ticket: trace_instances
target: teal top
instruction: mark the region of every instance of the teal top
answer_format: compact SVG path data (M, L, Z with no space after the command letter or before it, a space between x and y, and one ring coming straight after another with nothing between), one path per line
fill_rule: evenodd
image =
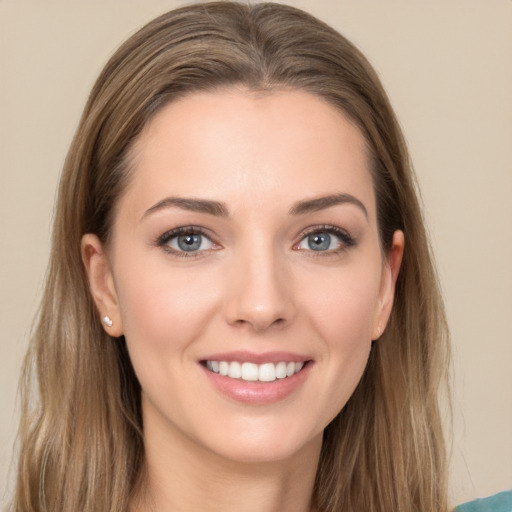
M484 499L479 499L463 504L456 508L455 512L512 512L512 490L510 491L506 491Z

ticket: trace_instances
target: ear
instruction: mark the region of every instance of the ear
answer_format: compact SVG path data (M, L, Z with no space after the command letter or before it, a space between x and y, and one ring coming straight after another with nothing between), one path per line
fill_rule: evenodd
M96 235L90 233L83 235L81 243L81 250L82 258L88 278L91 294L98 310L101 320L107 315L112 321L112 325L108 326L102 321L102 325L108 334L114 337L122 336L123 332L120 310L111 267L102 243Z
M372 331L372 340L378 339L384 331L390 316L394 300L395 286L399 272L403 256L404 248L404 235L402 231L398 230L394 232L392 244L387 254L383 264L378 303Z

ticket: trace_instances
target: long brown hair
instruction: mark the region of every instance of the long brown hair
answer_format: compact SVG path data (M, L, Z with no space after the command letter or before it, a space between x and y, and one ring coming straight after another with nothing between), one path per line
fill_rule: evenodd
M140 389L128 357L123 338L111 339L102 328L88 288L80 252L81 236L92 232L108 243L116 202L130 178L130 148L146 123L164 105L187 93L240 84L254 90L301 89L324 99L355 122L367 140L378 211L378 222L383 251L390 247L393 232L399 228L405 232L406 247L396 289L395 304L386 331L375 344L361 382L345 407L326 428L313 500L318 511L371 512L446 512L446 460L437 395L448 364L448 338L443 306L418 201L415 182L403 137L380 81L365 57L335 30L302 11L283 5L264 3L250 6L232 2L216 2L179 8L156 18L125 42L110 59L93 88L64 165L54 223L52 251L39 318L25 362L17 487L13 507L15 511L88 512L126 510L144 463ZM34 384L38 394L31 399Z

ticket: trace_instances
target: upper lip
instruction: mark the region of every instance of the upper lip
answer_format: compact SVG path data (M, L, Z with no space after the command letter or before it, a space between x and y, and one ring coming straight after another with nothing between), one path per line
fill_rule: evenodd
M258 353L247 351L233 351L231 352L211 354L201 359L201 361L225 361L230 362L234 361L243 362L249 362L257 364L284 362L305 362L311 360L311 357L290 352L277 351Z

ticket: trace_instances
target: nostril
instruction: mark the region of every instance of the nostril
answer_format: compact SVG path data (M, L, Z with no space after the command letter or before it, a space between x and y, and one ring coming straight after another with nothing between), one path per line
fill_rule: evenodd
M235 320L232 324L241 328L246 326L250 327L256 331L261 332L273 327L283 327L286 323L286 319L281 317L274 319L263 318L259 317L261 318L243 319L243 318Z

